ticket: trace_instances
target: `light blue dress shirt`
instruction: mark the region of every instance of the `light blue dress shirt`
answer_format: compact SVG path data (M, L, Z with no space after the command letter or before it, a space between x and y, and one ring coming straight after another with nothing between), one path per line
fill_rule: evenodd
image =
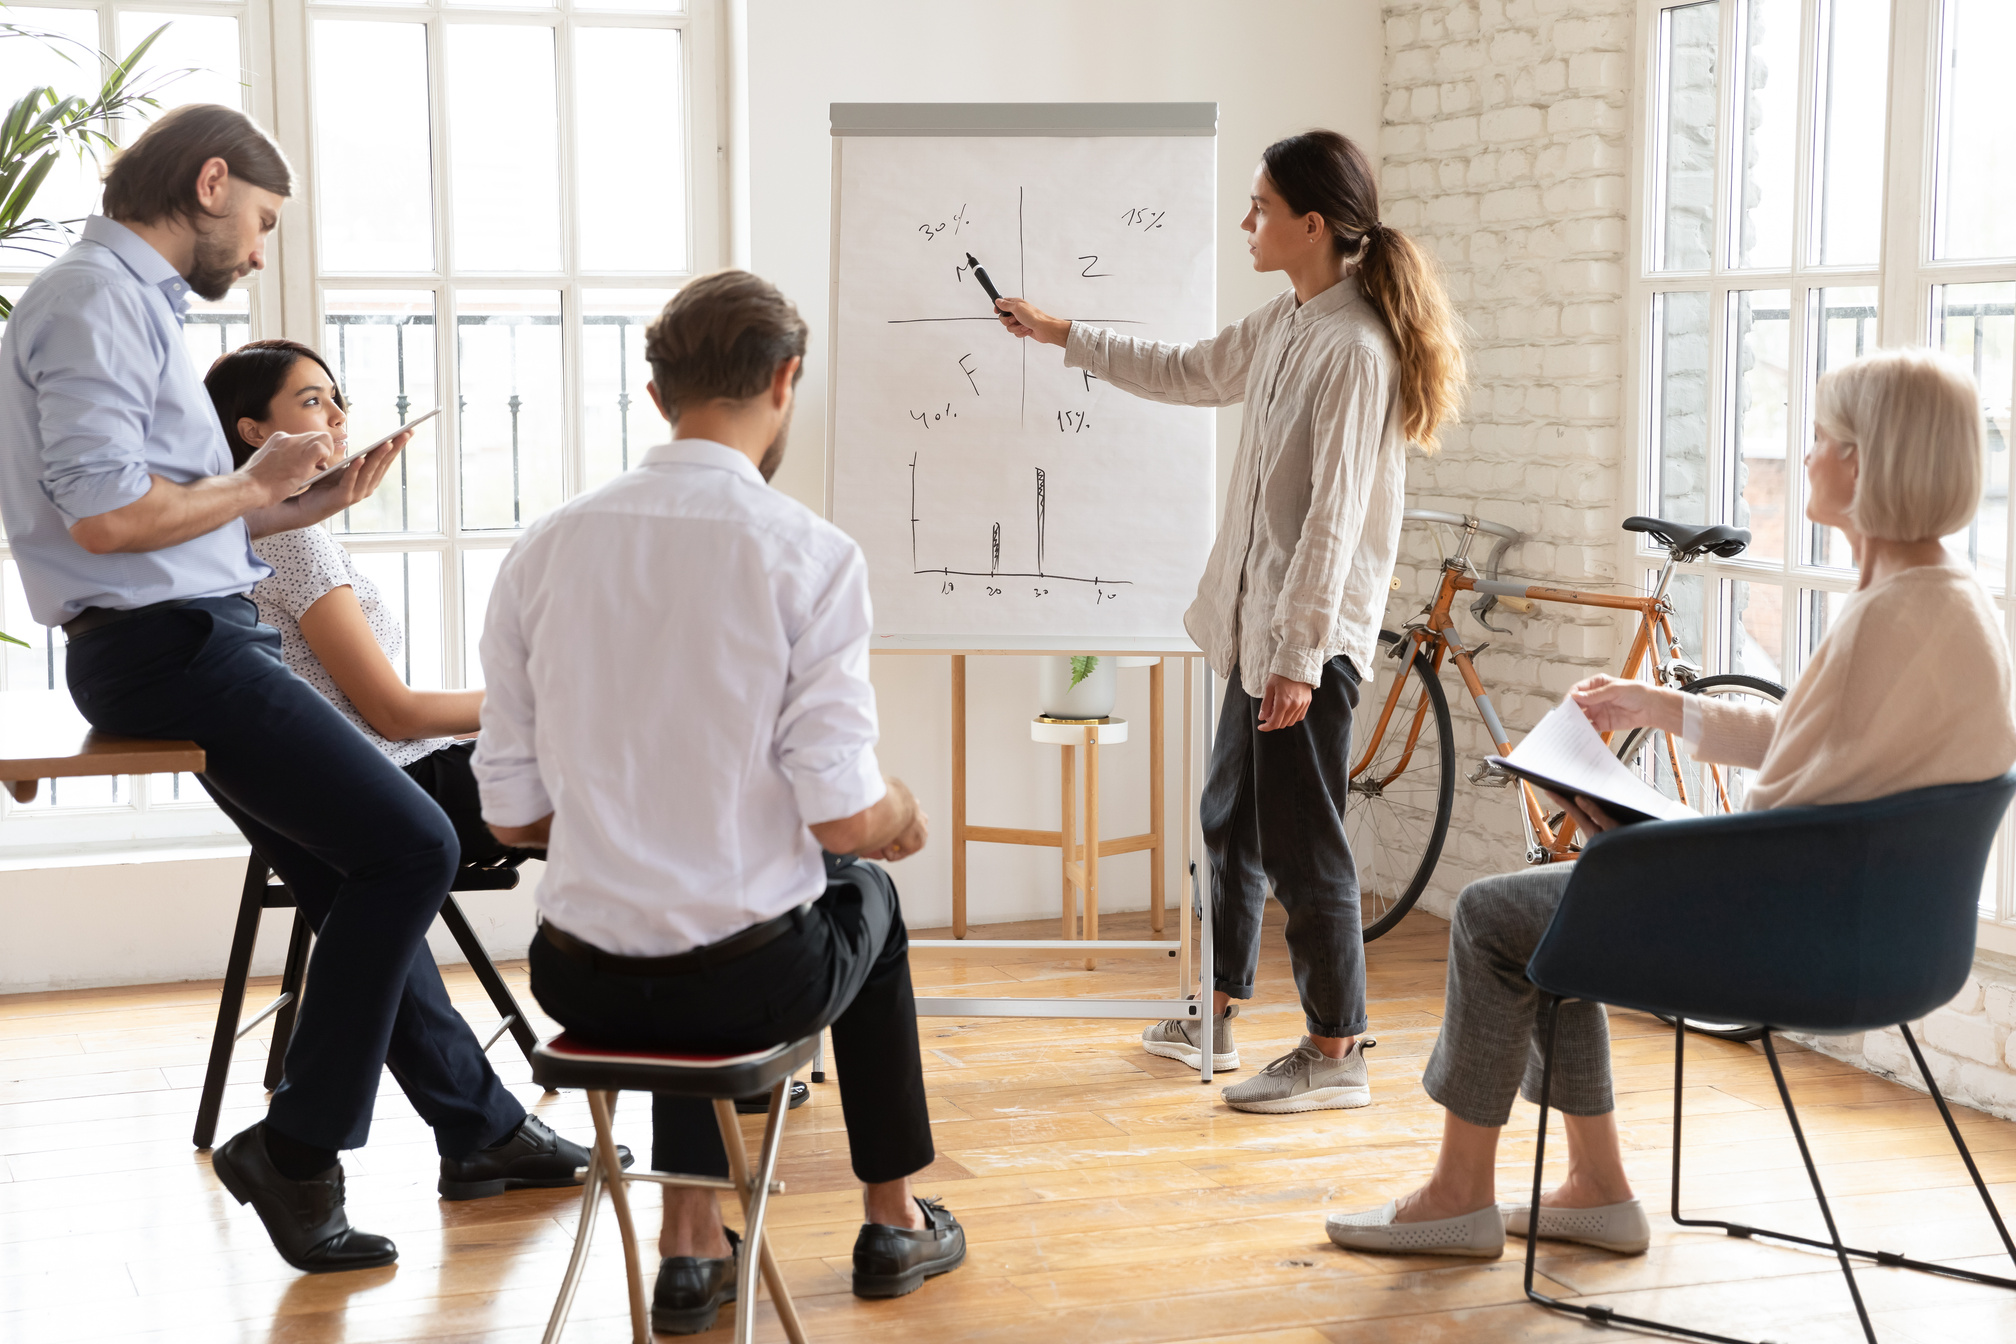
M34 619L45 625L64 624L86 607L131 608L173 599L216 597L246 592L272 571L252 552L247 525L241 518L179 545L145 553L91 555L69 535L70 524L132 503L149 493L152 475L180 485L234 470L212 402L190 362L180 328L191 297L187 282L151 245L119 223L93 215L80 241L44 270L16 304L0 347L0 511Z

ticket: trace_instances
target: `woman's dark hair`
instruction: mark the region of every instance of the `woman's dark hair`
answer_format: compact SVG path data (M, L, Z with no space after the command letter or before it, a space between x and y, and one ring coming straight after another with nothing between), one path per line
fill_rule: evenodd
M202 212L195 191L202 165L214 158L224 159L231 177L284 197L291 196L292 172L280 148L252 119L239 110L215 104L190 104L174 109L159 118L114 159L104 176L103 213L113 220L146 224L193 217Z
M1262 155L1268 180L1296 215L1321 214L1341 255L1356 256L1361 291L1383 318L1398 349L1404 432L1427 452L1436 449L1439 426L1456 420L1466 371L1459 329L1433 260L1408 237L1380 221L1377 184L1370 161L1350 139L1333 131L1315 130L1275 142Z
M652 380L668 415L675 420L682 409L717 399L744 400L766 390L779 367L791 358L802 358L807 348L808 327L793 305L774 285L744 270L723 270L699 277L682 288L646 330L645 356L652 370Z
M283 339L255 340L217 358L206 375L204 382L220 421L235 466L242 467L256 450L242 439L237 427L241 417L261 421L269 418L271 407L297 363L303 358L314 360L328 376L333 398L340 409L345 406L332 371L316 350L299 342Z

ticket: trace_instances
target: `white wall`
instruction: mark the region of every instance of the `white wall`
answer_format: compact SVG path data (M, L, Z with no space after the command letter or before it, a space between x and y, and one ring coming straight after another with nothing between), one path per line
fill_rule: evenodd
M828 104L851 101L1214 101L1219 104L1219 323L1239 318L1279 292L1280 278L1253 274L1238 226L1259 152L1274 139L1316 126L1338 129L1376 153L1380 113L1381 15L1372 0L1246 0L1236 5L1188 0L961 0L892 0L848 6L805 0L752 0L749 17L750 265L792 297L812 328L812 346L781 488L823 509L831 168ZM1025 725L1037 706L1033 659L969 659L969 819L976 824L1054 829L1058 822L1057 749L1030 744ZM910 783L941 828L949 819L949 669L944 658L879 657L874 672L883 723L883 767ZM1051 915L1059 909L1056 852L975 845L970 860L970 909L975 920ZM1139 734L1103 758L1102 828L1108 836L1147 828L1147 743ZM908 920L919 927L950 921L950 855L942 843L896 869ZM1102 873L1102 910L1144 908L1149 878L1145 854L1111 859ZM1127 671L1116 712L1146 730L1147 673ZM1218 412L1220 495L1238 437L1239 410ZM1181 681L1171 668L1171 714L1176 714Z

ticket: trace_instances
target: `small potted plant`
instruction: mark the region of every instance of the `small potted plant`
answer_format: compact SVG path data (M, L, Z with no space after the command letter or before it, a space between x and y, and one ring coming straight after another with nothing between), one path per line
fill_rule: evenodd
M1040 674L1041 715L1045 718L1074 721L1104 720L1112 715L1117 689L1116 663L1114 659L1090 655L1042 659Z

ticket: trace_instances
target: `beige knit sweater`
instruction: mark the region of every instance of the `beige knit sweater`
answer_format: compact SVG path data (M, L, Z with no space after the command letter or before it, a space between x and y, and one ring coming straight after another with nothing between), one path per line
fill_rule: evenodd
M1756 769L1745 804L1751 809L1857 801L1923 787L1988 779L2016 764L2016 729L2009 650L1992 600L1971 573L1956 562L1905 569L1856 593L1781 706L1743 705L1690 696L1689 746L1698 760Z

